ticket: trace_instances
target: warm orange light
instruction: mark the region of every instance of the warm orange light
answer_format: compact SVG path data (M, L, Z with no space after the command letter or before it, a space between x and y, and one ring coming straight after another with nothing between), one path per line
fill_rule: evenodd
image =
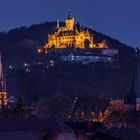
M93 39L93 36L87 31L79 30L74 28L74 18L69 18L64 22L66 22L66 26L62 27L57 26L57 30L53 34L49 34L48 37L48 41L44 47L45 49L50 48L53 46L55 46L55 48L63 48L72 47L74 46L76 48L85 48L85 41L88 40L89 42L89 47L95 47ZM40 54L41 51L42 50L38 50Z
M7 92L0 92L0 109L1 111L2 107L6 107L7 105Z
M39 53L42 53L44 51L42 50L44 49L41 48L37 49L38 54Z

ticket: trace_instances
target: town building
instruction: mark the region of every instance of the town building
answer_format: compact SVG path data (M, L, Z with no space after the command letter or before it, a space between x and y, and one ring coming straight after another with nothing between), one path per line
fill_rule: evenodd
M77 53L71 53L68 55L64 55L61 57L62 61L69 62L75 62L83 64L87 64L100 62L107 63L112 63L113 61L112 57L110 57L106 55L94 55L93 53L89 52L90 53L85 53L81 54Z
M61 53L61 61L71 63L78 63L85 64L98 63L111 64L111 65L116 61L117 61L116 55L117 57L118 55L118 51L115 49L96 49L98 48L94 49L82 50L77 51L73 51L69 50L65 51L60 51L62 52L58 51Z
M118 128L122 127L129 128L133 128L140 132L140 97L140 70L139 63L138 50L136 50L135 62L134 66L132 82L131 87L130 85L130 90L128 90L127 95L126 93L125 99L112 100L111 103L111 104L113 108L108 116L104 121L104 123L108 128L112 127L116 127Z
M75 25L74 19L71 15L71 12L69 12L69 14L65 22L66 26L60 27L59 22L57 22L57 26L55 32L51 34L48 35L48 41L45 45L44 48L46 49L54 47L55 48L97 48L106 48L108 47L104 41L102 43L98 43L97 46L94 42L94 37L93 35L89 33L88 29L82 28L79 23L76 23Z
M112 107L113 106L116 110L119 109L125 111L140 111L140 73L139 58L137 50L138 51L136 48L135 52L136 56L135 54L135 62L133 70L133 75L131 84L130 88L127 92L124 98L116 99L112 99L110 103Z
M63 122L58 121L57 119L51 118L0 118L0 125L1 123L0 132L0 139L3 140L76 140L76 137L71 128L63 123Z
M134 131L122 131L122 129L110 130L108 130L102 123L84 122L63 122L58 120L54 118L0 118L0 125L1 123L0 132L0 139L5 140L98 140L121 140L121 138L127 138L128 134L131 133L130 138L138 138L133 140L138 140L139 136L139 134ZM123 139L126 140L128 139Z
M90 136L88 140L120 140L122 139L117 136L110 133L101 131L98 131L96 132L91 136Z

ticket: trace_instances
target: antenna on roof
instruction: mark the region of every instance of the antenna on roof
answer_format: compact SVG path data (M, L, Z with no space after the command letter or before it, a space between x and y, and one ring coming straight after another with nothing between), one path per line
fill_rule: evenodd
M69 10L68 17L68 19L71 19L72 18L71 14L71 10Z

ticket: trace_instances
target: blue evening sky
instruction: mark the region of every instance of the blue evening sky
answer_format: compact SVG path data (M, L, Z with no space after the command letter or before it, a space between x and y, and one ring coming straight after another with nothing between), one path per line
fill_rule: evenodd
M67 16L68 11L71 10L73 15L77 21L78 19L82 25L88 26L93 28L98 31L108 35L121 41L127 44L132 45L139 43L140 45L140 0L0 0L0 31L2 31L10 29L15 27L19 27L22 25L30 25L34 23L38 23L48 21L53 21L58 19L63 21Z

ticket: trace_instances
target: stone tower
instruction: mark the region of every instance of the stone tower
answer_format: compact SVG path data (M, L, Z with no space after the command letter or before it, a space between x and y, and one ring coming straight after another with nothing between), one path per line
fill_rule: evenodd
M71 12L69 11L68 17L65 22L66 22L66 29L69 30L73 30L74 28L74 18L71 17Z
M7 103L7 95L6 86L6 82L4 76L2 63L1 54L0 52L0 110L4 109L5 107L6 109Z

